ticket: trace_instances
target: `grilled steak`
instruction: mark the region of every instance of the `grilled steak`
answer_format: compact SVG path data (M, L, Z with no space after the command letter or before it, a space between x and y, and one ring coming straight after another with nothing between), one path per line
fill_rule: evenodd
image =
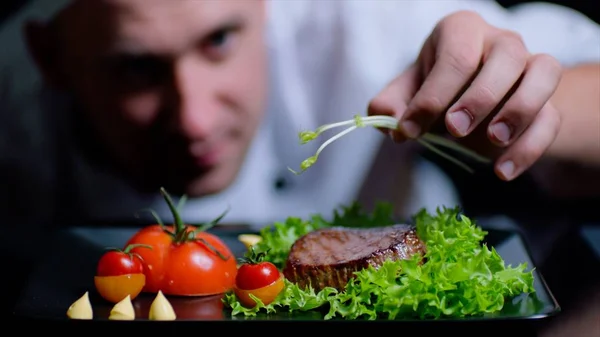
M418 253L425 254L425 244L418 238L414 227L407 225L399 224L397 225L365 229L358 229L342 227L335 227L316 230L301 237L292 245L283 273L287 279L298 284L302 288L306 288L309 284L317 291L329 286L342 290L350 279L354 277L353 273L369 266L379 267L385 260L407 259Z

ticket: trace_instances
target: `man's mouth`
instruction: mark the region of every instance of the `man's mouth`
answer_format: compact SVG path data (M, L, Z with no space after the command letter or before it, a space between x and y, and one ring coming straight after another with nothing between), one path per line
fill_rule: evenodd
M211 144L191 144L189 147L189 153L195 165L201 168L206 168L215 166L221 162L226 154L227 144L225 141L220 141L216 142L212 142Z

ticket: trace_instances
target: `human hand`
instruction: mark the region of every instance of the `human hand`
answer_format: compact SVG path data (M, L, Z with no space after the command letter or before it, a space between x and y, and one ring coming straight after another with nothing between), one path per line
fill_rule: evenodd
M403 73L390 82L369 104L369 115L390 115L399 119L399 128L391 133L394 140L400 142L409 139L414 139L435 128L437 123L443 121L448 132L460 142L478 152L495 160L494 169L500 179L509 180L516 178L540 158L556 137L561 124L561 116L549 101L559 83L562 71L560 64L549 55L529 53L518 34L491 26L476 13L463 11L449 15L440 21L426 41L416 62Z

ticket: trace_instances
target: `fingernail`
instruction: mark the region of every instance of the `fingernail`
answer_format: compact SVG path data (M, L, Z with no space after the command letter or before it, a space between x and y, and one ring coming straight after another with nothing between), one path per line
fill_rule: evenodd
M465 136L472 123L472 118L470 114L463 110L453 112L449 114L449 120L453 127L460 136Z
M389 134L391 140L397 143L401 143L407 140L406 139L406 138L401 132L397 131L390 131Z
M498 122L500 123L496 123L491 126L491 131L495 138L499 141L503 143L507 143L510 140L511 136L511 130L509 126L505 123L503 122Z
M414 139L420 136L421 130L421 129L420 125L411 120L407 120L403 122L402 121L401 127L404 134L408 137Z
M515 167L514 163L512 161L508 160L499 165L498 169L502 175L503 175L506 180L510 180L513 176Z

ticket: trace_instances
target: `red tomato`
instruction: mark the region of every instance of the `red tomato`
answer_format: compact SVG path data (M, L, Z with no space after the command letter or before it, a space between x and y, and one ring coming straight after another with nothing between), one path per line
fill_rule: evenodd
M273 263L266 261L261 261L264 254L260 253L255 256L247 259L242 259L243 264L239 267L236 278L236 287L240 289L251 290L261 288L271 284L277 280L280 276L280 272Z
M128 274L139 274L143 273L143 265L140 255L130 252L134 248L139 247L152 248L146 245L129 245L123 250L116 248L112 248L101 257L98 263L96 275L99 276L116 276Z
M242 264L238 269L234 291L241 304L247 307L252 307L257 304L250 295L257 297L266 305L270 304L284 288L284 282L283 277L280 272L274 264L267 261L262 261L267 253L262 252L257 254L252 245L250 256L241 260Z
M277 280L266 286L260 288L249 290L242 289L235 287L234 292L240 303L244 306L250 308L254 307L256 305L256 301L249 295L252 295L260 300L265 305L272 303L283 290L285 286L283 274Z
M219 294L232 290L237 272L237 266L235 258L229 247L219 237L205 231L223 217L225 213L211 222L200 227L184 224L179 215L169 195L161 188L162 193L170 208L175 220L175 225L166 226L157 218L158 224L145 227L138 232L129 240L128 244L144 244L152 247L151 250L134 247L133 251L142 257L146 279L145 287L143 291L155 293L161 290L165 295L200 296Z

